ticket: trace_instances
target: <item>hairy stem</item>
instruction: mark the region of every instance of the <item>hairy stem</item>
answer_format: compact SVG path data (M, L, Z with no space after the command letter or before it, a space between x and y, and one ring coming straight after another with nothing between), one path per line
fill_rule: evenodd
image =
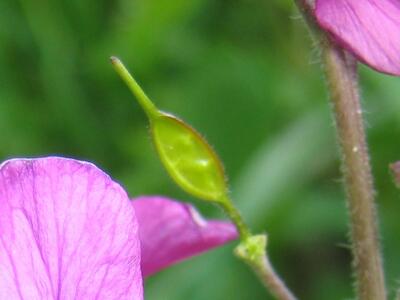
M245 223L240 213L228 196L225 196L218 204L224 211L236 226L240 235L240 244L236 247L235 252L236 256L243 260L246 264L250 266L270 293L278 300L296 300L296 299L280 277L274 270L268 258L266 250L267 242L267 238L265 234L256 235L252 235L249 229Z
M288 288L279 276L274 270L270 262L266 252L266 244L267 240L266 235L254 235L242 241L235 250L235 254L250 266L255 273L256 273L260 280L274 297L279 300L296 300L296 298Z
M374 199L375 195L363 123L358 86L356 60L344 50L327 40L323 46L323 58L332 101L339 140L342 152L343 171L347 195L350 218L352 247L357 283L357 288L359 299L378 300L386 299L383 269L378 237L378 230L375 204Z
M375 195L364 128L358 83L357 63L353 56L330 40L330 39L317 25L313 15L314 0L295 0L309 27L322 46L322 55L335 118L339 143L341 147L342 161L344 179L347 195L350 220L350 228L354 266L356 278L357 298L364 300L386 300L386 292L384 280L384 274L378 236L378 229L375 202Z
M265 254L257 266L253 267L261 280L270 291L277 299L284 300L294 300L296 299L292 293L281 279L277 274L270 263L269 259Z

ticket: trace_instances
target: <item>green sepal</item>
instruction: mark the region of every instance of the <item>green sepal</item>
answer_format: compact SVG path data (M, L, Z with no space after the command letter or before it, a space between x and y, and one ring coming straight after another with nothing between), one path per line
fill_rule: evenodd
M239 245L235 249L235 254L247 262L252 265L254 264L256 265L260 263L260 262L266 255L267 238L266 234L259 234L257 235L253 235L241 241Z

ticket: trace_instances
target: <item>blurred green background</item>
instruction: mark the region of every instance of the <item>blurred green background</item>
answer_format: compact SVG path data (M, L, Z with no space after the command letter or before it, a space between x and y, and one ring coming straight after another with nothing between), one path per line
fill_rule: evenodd
M216 208L191 198L177 188L162 169L147 135L147 122L144 114L110 65L108 56L117 55L122 59L158 106L181 117L205 135L223 159L230 179L232 195L248 222L256 232L266 231L269 235L268 251L277 270L301 299L348 299L353 297L347 236L347 222L334 129L318 60L318 52L314 47L291 0L218 0L69 0L0 0L0 156L2 160L12 157L62 155L92 161L105 170L125 186L131 195L160 194L192 202L208 217L223 217ZM394 188L387 164L400 159L400 85L397 78L381 75L362 66L361 71L368 135L376 184L388 286L392 294L400 277L400 212L399 191ZM173 299L212 299L221 300L270 299L252 273L239 261L231 255L235 242L227 246L175 266L156 275L145 282L146 298L150 300Z

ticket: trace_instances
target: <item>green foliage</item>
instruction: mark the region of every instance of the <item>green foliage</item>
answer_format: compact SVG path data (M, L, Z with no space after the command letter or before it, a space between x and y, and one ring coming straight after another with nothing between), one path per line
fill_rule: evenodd
M155 157L153 148L146 139L145 116L111 68L108 59L111 54L121 56L157 104L165 110L174 112L206 136L224 162L231 184L231 195L255 232L267 231L270 257L276 268L292 289L303 299L343 299L351 297L350 255L347 247L347 223L333 127L320 70L307 33L290 1L265 1L247 0L227 1L197 0L193 1L175 0L81 0L61 1L0 0L0 108L1 158L58 154L93 161L125 186L132 196L143 194L163 194L185 200L193 200L173 184ZM362 68L362 81L369 140L377 191L389 288L394 292L400 275L399 192L394 186L387 165L400 159L400 87L398 80ZM202 300L207 299L226 300L269 299L252 272L232 255L233 245L203 255L164 271L146 281L146 291L148 300L181 299ZM206 216L216 216L216 208L195 202Z

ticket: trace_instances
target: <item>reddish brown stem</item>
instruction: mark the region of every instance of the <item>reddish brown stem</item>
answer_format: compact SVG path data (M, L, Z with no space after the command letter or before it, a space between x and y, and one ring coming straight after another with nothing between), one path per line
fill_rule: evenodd
M386 300L386 292L384 278L384 274L380 250L375 202L375 195L364 128L358 83L356 60L345 50L336 45L318 26L313 16L314 0L295 0L307 23L321 45L322 49L322 55L337 129L339 143L341 147L341 152L344 180L347 196L350 219L350 228L354 268L356 277L357 299L368 300Z

